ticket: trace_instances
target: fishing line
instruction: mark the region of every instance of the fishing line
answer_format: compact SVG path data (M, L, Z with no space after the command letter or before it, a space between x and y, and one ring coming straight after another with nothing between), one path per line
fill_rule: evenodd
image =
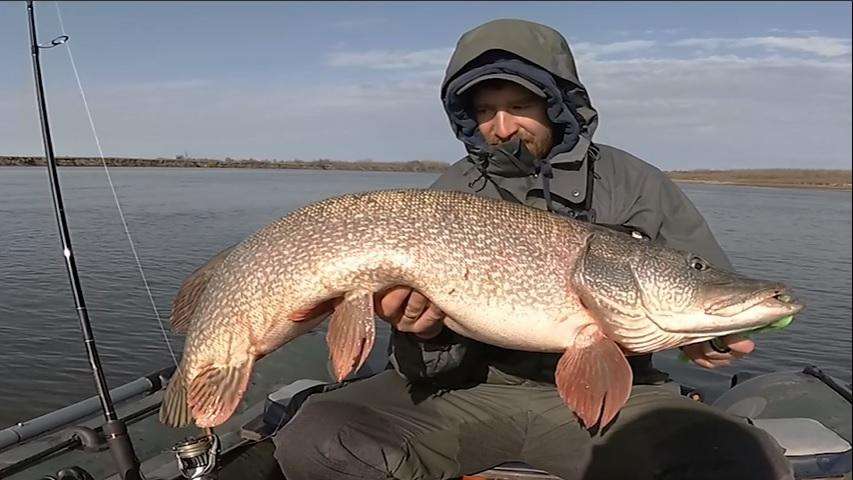
M74 59L70 43L65 43L66 49L87 116L100 158L102 162L111 191L134 258L152 308L156 317L166 345L175 365L179 367L178 361L170 342L160 314L158 310L131 235L113 182L103 153L100 140L96 130L93 118ZM67 37L58 1L54 1L61 34Z
M100 141L76 65L69 43L64 43L79 91L102 164L124 229L134 258L152 308L157 319L162 336L177 369L174 375L177 375L180 370L179 363L172 347L161 316L158 309L148 282L125 218L121 205L104 156ZM55 4L60 30L63 36L67 37L58 0ZM258 440L260 442L272 437L282 427L286 420L283 416L272 433ZM212 434L212 430L207 429L208 436Z

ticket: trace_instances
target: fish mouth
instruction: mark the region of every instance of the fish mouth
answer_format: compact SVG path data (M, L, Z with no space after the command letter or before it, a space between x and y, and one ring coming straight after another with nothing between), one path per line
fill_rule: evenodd
M784 316L797 314L804 308L804 304L799 302L789 293L784 288L782 292L765 298L760 304L765 308L786 313L787 314Z
M651 318L654 323L666 333L709 338L754 330L767 326L786 317L794 315L802 310L805 306L790 295L785 287L778 284L756 290L747 294L731 295L708 306L702 311L692 314L687 313L670 317Z
M761 305L767 309L788 311L793 307L798 307L796 311L802 310L802 305L795 302L783 284L776 283L743 293L733 293L719 296L717 300L706 305L704 311L708 315L727 317L732 317L749 310L757 305Z
M782 288L781 292L771 295L765 295L748 307L732 315L725 317L731 327L729 331L718 332L719 335L723 335L748 331L767 326L779 320L799 313L804 307L803 303L798 302Z

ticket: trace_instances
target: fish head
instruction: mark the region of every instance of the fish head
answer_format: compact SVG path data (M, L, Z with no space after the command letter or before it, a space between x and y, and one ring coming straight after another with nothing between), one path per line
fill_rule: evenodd
M596 312L596 316L612 328L605 328L618 336L643 335L658 335L667 348L723 335L748 331L767 326L785 317L798 313L805 306L791 298L788 288L781 283L750 278L717 266L697 254L668 248L621 234L593 234L588 241L586 252L579 263L575 277L581 299Z

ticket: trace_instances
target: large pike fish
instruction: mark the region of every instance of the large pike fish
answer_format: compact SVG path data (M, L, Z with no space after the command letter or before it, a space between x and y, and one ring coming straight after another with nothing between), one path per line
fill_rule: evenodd
M763 327L801 310L802 304L780 300L788 295L782 284L750 279L718 268L694 254L662 247L618 232L518 204L461 193L424 190L399 190L346 195L306 206L266 226L236 246L221 253L186 279L173 303L172 328L189 331L180 367L168 386L160 413L161 422L180 427L194 421L199 427L213 427L229 419L246 391L255 360L319 325L332 310L327 337L333 370L340 380L359 367L367 357L374 342L374 293L395 285L408 285L423 293L448 315L445 325L460 334L492 345L519 350L563 353L556 371L556 386L562 398L586 426L607 425L629 397L633 377L625 355L652 352Z

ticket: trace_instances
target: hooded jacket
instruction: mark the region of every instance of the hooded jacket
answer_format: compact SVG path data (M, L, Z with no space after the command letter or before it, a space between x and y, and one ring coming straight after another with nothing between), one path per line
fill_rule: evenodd
M518 202L537 208L547 209L546 197L550 197L551 209L556 213L638 232L653 241L701 255L719 267L731 269L731 265L701 215L682 191L657 168L622 150L593 142L598 115L579 77L569 45L559 32L546 26L522 20L502 19L486 23L466 33L461 37L449 62L441 90L441 97L453 132L463 143L468 154L449 168L430 188L460 191ZM413 337L395 332L392 338L392 364L409 379L445 379L451 383L485 380L490 366L506 374L551 382L558 355L514 351L485 345L459 336L446 330L430 342L415 341ZM555 145L545 159L530 159L517 149L518 143L502 148L487 145L467 107L465 96L456 92L482 75L511 75L522 78L544 92L548 116L555 128Z

